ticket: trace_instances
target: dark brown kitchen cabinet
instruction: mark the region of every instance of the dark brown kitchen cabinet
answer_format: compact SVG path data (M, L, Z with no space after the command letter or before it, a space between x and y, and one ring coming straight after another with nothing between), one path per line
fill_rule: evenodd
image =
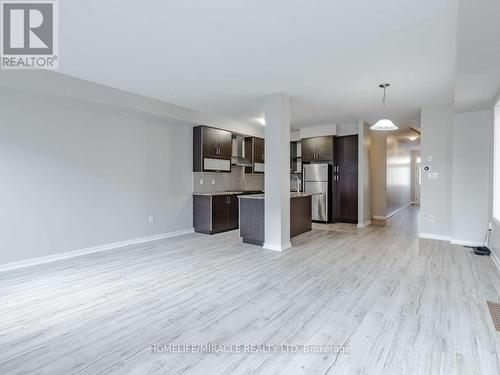
M309 162L314 160L315 152L316 152L315 139L313 138L305 138L301 140L302 150L302 161L305 162Z
M301 174L302 172L302 159L300 151L299 152L301 142L299 141L293 141L291 142L290 143L290 173L297 174Z
M200 130L199 135L200 137L201 135L203 156L208 157L218 157L218 143L217 141L218 129L207 127L199 127L194 130Z
M245 158L254 165L251 167L245 167L245 173L264 173L265 153L265 143L264 139L255 137L245 137Z
M239 221L239 205L237 195L195 195L193 198L193 226L195 231L200 233L211 234L218 233L239 228L238 227Z
M334 155L334 151L333 136L322 136L320 137L304 138L301 143L302 145L302 162L325 161L333 161Z
M193 172L212 171L230 172L230 162L232 154L232 136L231 132L225 130L204 126L198 126L193 128Z
M335 137L335 158L334 167L335 197L335 210L334 214L336 222L357 223L358 219L358 135Z
M265 149L264 143L264 139L260 138L254 138L254 152L253 150L254 158L254 162L257 163L264 163L265 157L265 153L264 149Z

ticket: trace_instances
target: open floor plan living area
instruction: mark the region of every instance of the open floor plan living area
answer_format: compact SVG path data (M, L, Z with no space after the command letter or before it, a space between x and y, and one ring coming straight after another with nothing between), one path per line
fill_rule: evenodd
M190 374L411 375L500 375L500 7L495 0L309 1L290 0L132 1L1 0L0 9L0 375Z

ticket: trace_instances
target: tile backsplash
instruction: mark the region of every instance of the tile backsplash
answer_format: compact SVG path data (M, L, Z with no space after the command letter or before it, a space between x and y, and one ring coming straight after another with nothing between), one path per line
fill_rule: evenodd
M225 191L261 190L264 190L264 174L250 174L244 173L244 167L232 166L231 173L198 172L193 172L193 192L199 193Z

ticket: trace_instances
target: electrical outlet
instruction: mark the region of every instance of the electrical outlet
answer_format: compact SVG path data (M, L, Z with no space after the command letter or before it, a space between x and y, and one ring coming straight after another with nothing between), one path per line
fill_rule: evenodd
M429 222L434 222L434 215L431 214L427 216L428 223Z
M148 220L151 224L154 220L154 216L153 215L149 215Z
M432 162L433 158L433 156L432 155L428 155L427 160L429 161L427 162Z
M215 185L216 181L215 183L215 179L212 179L211 182L212 185Z
M199 184L202 185L204 184L204 182L203 178L200 178L199 180Z

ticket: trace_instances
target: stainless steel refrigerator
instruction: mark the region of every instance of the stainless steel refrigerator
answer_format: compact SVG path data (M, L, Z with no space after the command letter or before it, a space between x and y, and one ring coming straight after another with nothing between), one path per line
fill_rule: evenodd
M303 191L312 194L312 220L319 222L329 222L331 215L331 198L330 194L331 186L331 166L325 163L323 164L311 164L303 165Z

